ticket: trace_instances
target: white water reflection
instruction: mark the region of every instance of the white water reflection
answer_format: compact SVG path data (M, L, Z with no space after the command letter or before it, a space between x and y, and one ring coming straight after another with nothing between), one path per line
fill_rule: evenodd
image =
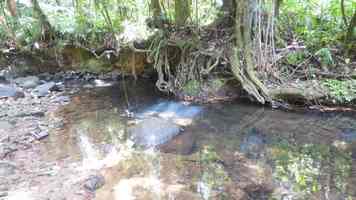
M126 179L122 179L114 188L114 192L115 200L121 200L123 199L128 200L132 200L137 199L136 195L134 194L134 190L137 188L150 191L153 195L155 200L159 200L160 198L160 187L161 183L159 179L158 178L154 176L149 176L151 177L137 177Z
M133 150L132 149L133 143L130 141L128 141L118 146L118 145L112 147L106 155L101 155L99 149L96 148L95 144L91 143L87 135L83 134L80 134L79 145L81 151L83 156L81 169L84 170L96 170L117 165L118 163L126 158L130 157L131 154Z
M22 191L18 190L20 191L13 191L9 192L7 198L6 196L6 200L35 200L35 198L34 198L32 193L29 191Z
M99 79L95 79L94 81L95 87L107 87L112 86L112 83L104 81Z
M210 186L208 184L203 181L199 181L197 184L197 192L201 195L204 200L208 200L210 198L211 190Z

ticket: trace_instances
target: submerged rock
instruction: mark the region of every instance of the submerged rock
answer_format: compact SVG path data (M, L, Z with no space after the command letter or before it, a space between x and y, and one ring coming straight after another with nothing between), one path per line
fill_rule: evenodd
M26 76L28 77L24 77L16 78L14 81L15 83L21 87L28 89L29 88L35 88L40 82L38 77L34 76Z
M185 105L184 103L180 102L171 102L165 101L160 103L159 103L152 106L146 109L140 116L148 116L157 115L160 117L167 119L175 119L173 120L180 119L191 119L199 114L202 110L201 106L197 106Z
M181 134L176 137L170 141L160 146L160 151L166 153L178 154L183 155L189 155L193 153L195 149L196 145L196 139L192 131L185 131L184 134Z
M246 157L253 159L256 159L261 158L264 152L265 144L266 143L265 140L264 136L256 129L252 129L249 133L243 140L240 145L240 152L246 155Z
M161 144L164 144L175 136L179 134L180 130L180 127L171 121L156 117L153 117L145 119L133 127L129 128L129 132L133 141L137 144L141 145L147 148L150 147L154 147Z
M342 129L341 137L341 141L342 139L343 141L353 143L351 142L356 142L356 129L348 128L344 128L346 129Z
M105 183L105 179L104 176L100 175L93 175L91 176L86 180L84 184L84 188L85 188L90 191L93 192L98 189L102 187Z
M129 129L129 131L134 142L145 147L155 147L163 144L167 142L180 133L181 129L181 126L187 127L193 123L193 119L202 111L202 107L198 106L194 106L188 105L182 102L166 101L162 101L149 107L142 112L137 115L142 121L135 126ZM170 152L174 151L183 152L183 154L189 154L194 145L194 142L189 142L187 146L182 148L176 145L174 146L178 148L163 148ZM189 140L190 135L186 137L182 137L183 140ZM177 140L177 144L183 141Z

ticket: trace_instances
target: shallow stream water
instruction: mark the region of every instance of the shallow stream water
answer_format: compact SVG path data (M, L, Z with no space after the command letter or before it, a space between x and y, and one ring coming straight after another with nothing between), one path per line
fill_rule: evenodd
M72 97L72 102L59 110L56 114L64 118L65 125L63 129L50 135L40 146L44 160L51 161L66 160L65 163L80 170L98 170L105 178L105 185L96 191L95 198L99 200L164 199L276 199L280 200L297 199L356 199L356 116L342 114L290 113L242 103L230 103L206 105L193 105L165 98L154 93L154 86L145 82L122 82L114 86L85 89ZM132 137L132 128L137 132L136 139ZM149 145L141 141L153 138ZM148 118L155 119L146 123ZM165 123L175 126L167 127Z

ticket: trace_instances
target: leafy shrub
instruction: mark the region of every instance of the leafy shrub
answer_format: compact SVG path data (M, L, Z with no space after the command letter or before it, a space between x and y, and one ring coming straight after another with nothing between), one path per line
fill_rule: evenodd
M183 92L188 95L191 96L195 96L199 94L200 90L200 83L197 81L195 80L191 80L185 84L183 88Z
M323 80L323 85L327 87L331 95L330 98L334 101L336 101L340 103L348 103L352 101L352 100L356 98L356 80L343 80L329 79L325 79L327 80Z
M329 49L327 48L323 48L319 50L314 54L319 57L320 63L321 61L322 66L330 66L334 65L334 61L331 53Z
M303 61L306 57L305 53L301 51L294 51L296 52L292 52L287 55L286 59L287 63L292 65L296 65Z

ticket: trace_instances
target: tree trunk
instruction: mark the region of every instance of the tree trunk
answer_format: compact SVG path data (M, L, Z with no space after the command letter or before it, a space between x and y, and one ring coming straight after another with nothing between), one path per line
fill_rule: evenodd
M189 17L190 19L191 4L191 0L175 0L175 22L177 26L183 26L187 21Z
M282 0L274 0L274 17L277 19L279 15L280 7L281 3L282 5Z
M160 17L161 13L161 7L159 1L160 0L151 0L151 5L150 5L153 15L154 18L156 18Z
M345 39L346 48L347 50L346 54L350 56L355 58L355 52L356 45L354 41L356 41L356 34L355 30L356 26L356 10L355 10L351 20L349 23Z
M349 42L353 40L354 38L354 30L356 26L356 12L355 10L352 18L348 26L347 34L346 37L346 41Z
M233 73L242 85L243 89L249 93L252 96L259 102L263 104L270 101L270 98L267 90L261 81L257 77L255 73L255 59L253 54L251 34L252 24L253 10L251 5L255 5L254 0L238 0L236 3L236 7L235 32L236 42L231 60L231 65Z
M14 0L7 0L7 6L10 12L10 14L14 17L15 17L17 13L16 10L16 1Z
M54 34L54 30L48 20L46 15L43 12L37 0L31 0L31 2L33 6L34 13L36 13L37 17L38 18L41 25L42 33L42 40L47 42L53 39Z
M233 0L223 0L222 11L226 13L227 14L231 14L233 12L234 8L234 4Z
M345 25L346 27L348 25L347 18L346 17L344 4L344 0L341 0L340 3L342 18Z

